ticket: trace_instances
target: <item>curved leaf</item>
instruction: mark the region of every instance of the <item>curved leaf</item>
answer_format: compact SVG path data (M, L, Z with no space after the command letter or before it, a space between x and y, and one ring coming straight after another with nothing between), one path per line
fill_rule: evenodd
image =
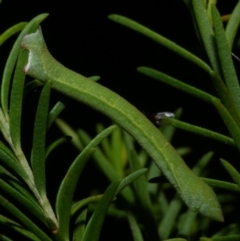
M239 187L240 189L240 175L238 171L229 163L223 159L220 159L220 160L222 164L231 176L234 181Z
M22 40L23 36L32 31L36 30L40 23L42 21L49 15L47 14L40 14L29 22L16 40L6 63L3 75L1 89L1 105L3 109L3 112L7 119L8 115L9 102L9 91L11 80L12 75L15 65L20 49L20 44Z
M74 224L73 241L82 241L82 238L84 234L85 230L85 225L87 217L87 208L85 208L78 216L76 219L76 220Z
M8 29L3 33L0 36L0 46L9 38L15 34L23 29L27 24L27 22L21 22L17 24L16 24Z
M175 196L172 200L166 213L161 221L159 228L160 237L164 240L168 238L169 237L171 232L175 225L176 221L176 219L183 205L182 199L181 201L178 196Z
M179 221L178 236L185 237L190 237L192 230L192 229L194 226L195 221L197 216L197 213L192 211L189 208L186 213L185 213L183 218Z
M121 181L116 192L116 195L120 193L125 187L140 177L148 171L148 169L146 168L142 168L140 169L135 171L130 174L123 179Z
M108 208L114 197L119 184L119 181L115 181L117 182L110 183L112 184L108 187L103 196L95 211L89 221L86 227L82 241L98 241L105 216L107 212Z
M39 229L39 227L35 224L18 209L6 199L4 197L0 196L0 204L3 208L7 210L16 218L21 222L21 224L27 228L37 236L40 240L45 241L51 241L51 240L43 231Z
M240 127L240 113L229 91L225 85L223 81L220 77L216 72L212 71L210 74L212 81L213 84L216 91L222 102L229 112L234 119L238 126Z
M240 149L240 130L238 126L232 117L229 113L228 111L222 104L219 99L213 98L212 101L213 104L217 110L229 131L239 151Z
M71 101L71 99L65 96L62 96L60 101L57 102L54 106L49 113L47 127L49 129L51 125L56 119L58 116L66 107Z
M26 63L27 61L28 53L22 49L21 49L19 53L19 54L13 79L11 91L10 104L9 113L10 127L10 131L11 139L13 144L16 149L20 149L21 147L21 126L22 106L23 92L25 80L25 75L23 71L23 67Z
M123 25L132 29L150 38L160 44L172 51L192 62L207 72L209 72L211 69L206 63L196 56L173 42L157 33L138 23L126 17L120 15L114 14L112 14L108 16L109 19Z
M133 238L134 241L144 241L143 237L141 233L141 230L138 224L136 219L135 219L134 215L132 215L129 211L127 216L128 218L129 226L130 226Z
M88 197L81 200L77 202L73 205L72 204L71 211L71 216L72 216L79 210L85 206L90 204L93 203L99 203L99 202L101 199L103 195L93 195L95 196Z
M219 12L218 12L217 8L213 5L212 6L212 11L213 23L216 40L219 55L225 81L227 87L230 92L233 99L238 109L239 112L240 110L240 89L238 80L234 66L230 50L223 27Z
M0 179L0 190L5 192L22 206L23 206L31 213L35 216L45 224L46 224L46 219L42 210L36 203L37 202L32 202L31 199L28 198L23 195L17 191L7 183Z
M167 84L187 93L204 101L212 103L211 102L211 101L214 96L211 95L203 91L184 83L172 77L154 69L147 67L142 66L137 68L137 71L153 78Z
M50 93L51 89L50 82L46 82L42 91L41 94L38 105L35 120L33 138L33 144L31 156L31 161L33 172L35 183L38 190L41 196L46 196L45 163L46 154L45 153L45 144L46 134L47 124L48 112Z
M217 180L206 178L201 178L202 180L212 187L214 187L222 189L236 192L240 192L240 189L238 185L236 184L223 181Z
M206 9L204 5L204 1L194 0L192 0L192 5L194 10L194 14L197 22L198 28L200 32L203 43L209 59L211 64L212 65L214 70L221 76L221 73L220 68L218 62L218 57L216 54L216 46L214 36L214 34L209 18L208 18Z
M89 158L92 154L98 144L117 127L115 126L110 126L101 133L94 138L84 149L74 161L70 167L61 184L57 195L56 204L56 211L59 222L59 231L61 234L61 236L67 240L69 237L69 228L70 214L73 198L74 193L80 176Z
M176 119L168 118L166 118L162 120L162 124L164 125L166 124L171 125L179 129L189 132L209 138L223 143L235 147L235 144L233 139L224 135L220 134L210 130L204 128L180 121Z
M94 151L93 157L97 166L98 166L107 178L112 182L117 180L120 178L110 162L106 157L102 151L99 147L97 147L95 153ZM132 191L127 185L126 188L121 191L120 195L130 204L134 204L134 196ZM83 130L79 129L78 131L79 137L83 143L85 145L86 145L91 141L91 137Z
M58 117L55 121L56 124L63 133L63 134L67 136L71 136L72 139L71 140L72 144L80 151L83 150L83 145L80 140L78 134L74 131L72 127L66 123L66 122L59 118Z
M134 192L136 196L137 204L139 207L141 211L139 215L144 221L144 225L148 231L147 232L150 239L151 240L158 240L159 238L156 223L154 216L153 208L151 202L147 187L147 181L145 176L140 177L134 181L133 186ZM126 143L131 171L133 172L137 171L141 169L141 165L138 158L128 134L124 132L124 138Z
M56 148L60 145L62 145L62 144L71 140L71 137L67 136L63 137L62 137L58 139L49 145L46 150L46 159L50 153Z
M233 45L234 40L239 27L240 21L240 3L239 0L235 7L231 15L226 27L225 32L227 40L229 45L229 49L231 50Z

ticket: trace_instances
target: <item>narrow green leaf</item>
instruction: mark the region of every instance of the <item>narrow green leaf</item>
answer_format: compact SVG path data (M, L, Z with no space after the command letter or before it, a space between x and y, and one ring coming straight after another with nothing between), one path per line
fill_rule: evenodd
M100 76L92 76L87 78L91 79L90 80L97 82L100 78Z
M162 120L162 124L164 125L166 124L171 125L179 129L202 136L218 141L231 146L235 146L235 144L232 138L226 136L204 128L200 127L187 123L180 121L176 119L168 118L166 118Z
M172 200L166 213L160 223L159 229L160 237L164 240L168 238L171 232L175 226L177 217L183 205L182 199L181 201L178 196L175 196Z
M15 241L2 234L0 237L0 240L3 241ZM1 3L1 2L0 1L0 3Z
M46 196L46 191L45 164L45 160L46 156L45 149L45 143L47 124L48 112L49 102L51 87L50 82L46 82L42 91L41 94L38 105L35 120L33 138L33 144L31 156L31 162L36 186L41 196Z
M172 77L161 72L148 67L139 67L138 66L137 71L155 79L167 84L187 93L204 101L207 102L211 103L211 101L214 96L211 95L207 93L189 85L182 82Z
M56 119L58 116L66 107L71 101L71 99L65 96L62 96L60 101L57 102L54 106L49 113L47 127L49 129L51 125Z
M101 133L94 138L84 149L74 161L67 172L61 184L57 195L56 204L56 211L59 222L59 229L61 236L67 240L69 236L69 231L70 211L71 209L73 196L80 176L90 156L91 156L97 145L117 127L115 126L110 126Z
M85 208L78 216L75 221L74 226L73 239L71 240L76 241L82 241L82 238L84 234L85 230L85 225L87 217L87 208Z
M221 64L223 70L223 74L225 81L227 87L230 92L235 103L239 111L240 111L240 89L238 80L234 66L230 50L223 27L220 15L217 9L213 4L212 6L212 11L213 23L215 34L217 46Z
M177 153L181 156L185 156L189 154L190 152L191 154L192 149L191 148L187 146L183 146L183 147L176 148Z
M41 231L37 225L36 225L18 209L6 199L4 197L0 196L0 204L3 208L7 210L16 218L21 222L21 224L32 232L42 241L51 241L51 240L42 230Z
M130 19L120 15L114 14L112 14L108 16L109 19L129 28L142 34L148 37L167 48L172 51L192 62L207 72L209 72L211 69L206 63L199 58L183 48L166 38L157 33L142 25Z
M117 218L118 219L120 218L127 219L127 216L125 211L118 209L113 207L113 205L109 207L107 211L107 215L111 217ZM98 205L90 204L89 207L88 211L93 213L96 210L97 206ZM116 198L113 199L113 200L114 201Z
M48 157L50 153L60 145L62 145L62 144L71 140L71 137L67 136L63 137L62 137L58 139L49 145L46 150L46 158Z
M141 230L138 224L136 219L135 219L134 215L133 215L129 212L128 211L128 215L127 215L130 228L132 233L133 239L135 241L144 241L143 237L141 233Z
M206 182L209 186L218 188L222 189L236 192L240 192L240 189L238 185L236 184L223 181L216 180L207 178L200 178L205 182Z
M23 92L25 80L25 75L23 71L23 67L25 63L26 65L28 53L22 49L21 49L19 53L18 59L15 71L11 90L10 107L9 111L10 127L10 133L12 141L13 144L16 149L20 149L21 147L21 124L22 106Z
M192 0L192 5L194 10L195 16L197 23L205 49L211 64L214 70L220 75L221 75L220 67L219 66L218 62L218 58L216 54L216 46L214 38L214 33L211 24L207 15L207 13L206 9L204 5L204 1L200 0Z
M100 145L101 148L107 157L108 157L109 161L112 161L113 157L112 156L112 148L111 143L109 139L110 138L105 138ZM98 123L96 126L97 133L99 133L103 131L104 129L104 127L102 123Z
M31 158L32 170L37 191L35 191L35 196L37 196L39 202L44 211L47 218L48 225L54 234L58 235L58 232L55 231L58 227L57 220L46 194L46 178L45 163L46 155L45 146L47 127L47 123L49 102L50 96L51 86L50 82L47 81L44 86L40 96L36 113L34 126L33 137L33 142L32 147Z
M0 46L9 38L15 34L21 31L22 31L22 30L27 24L27 22L21 22L19 23L14 25L8 29L3 33L0 36Z
M104 154L101 149L102 148L97 147L96 150L93 155L96 164L106 176L110 181L115 181L119 179L120 178L117 173L113 166ZM84 145L85 146L89 144L91 140L91 138L84 130L80 129L77 130L78 134L81 141Z
M110 139L111 137L111 146L112 158L112 162L114 166L116 171L118 172L118 176L122 178L124 175L124 170L127 160L126 148L124 142L123 137L123 133L121 128L119 127L111 134Z
M75 130L73 130L71 126L66 123L66 122L59 118L55 119L55 121L56 124L63 133L63 134L67 136L71 136L72 139L71 140L72 144L80 151L83 150L83 145L80 140L78 135Z
M33 202L31 201L33 200L29 199L17 191L7 183L4 181L0 179L0 190L7 194L20 204L20 205L24 207L31 213L35 216L45 224L46 224L46 219L41 208L35 203L37 202Z
M240 130L238 126L232 117L229 113L228 111L222 104L219 99L213 98L212 101L213 104L217 110L225 124L239 151L240 149Z
M125 187L140 177L148 171L148 169L146 168L142 168L133 172L127 176L122 180L121 181L116 192L116 195L122 191Z
M211 151L209 152L208 152L202 156L195 166L192 169L192 170L197 176L201 175L202 172L206 166L207 166L211 159L214 153Z
M148 169L146 168L142 168L130 174L120 181L118 188L115 195L117 195L128 185L141 176L145 173L146 173ZM100 201L102 197L102 195L95 195L97 196L92 196L84 199L74 204L71 209L71 215L74 215L76 211L82 208L82 207L91 203L96 203Z
M101 149L98 147L97 147L95 152L94 152L93 156L95 163L109 180L112 182L118 180L119 180L120 177L118 175L113 166L103 153ZM133 193L129 186L122 190L120 194L129 204L133 204L135 199ZM86 145L91 141L91 137L83 130L79 129L78 131L79 137L83 143L85 145Z
M156 222L154 216L153 210L150 198L147 187L147 181L145 176L141 176L133 182L134 192L136 196L137 204L139 207L141 211L138 216L141 216L147 231L148 231L148 235L150 240L157 240L159 239ZM138 159L138 157L135 151L131 141L130 136L126 133L124 133L124 138L125 140L128 153L130 166L132 172L138 171L142 168Z
M195 221L197 216L197 212L194 212L189 209L187 211L179 222L178 232L178 236L185 237L190 237L192 230L194 226Z
M0 143L0 163L1 163L8 168L7 169L13 174L16 175L22 180L26 183L31 183L31 181L29 177L23 169L22 166L21 167L13 154L12 154L11 150L9 150L1 141Z
M233 45L236 34L237 33L240 22L240 3L239 0L235 7L231 15L226 27L225 32L227 40L229 45L229 49L231 50Z
M36 201L35 197L32 196L32 192L31 194L27 188L26 190L26 186L6 169L2 166L0 164L0 175L1 179L8 183L9 184L16 190L24 196L28 198L30 200L37 205L38 205L37 201Z
M11 80L12 75L15 65L20 49L20 44L22 40L23 36L32 31L35 31L36 29L39 25L48 15L49 14L41 14L36 17L29 22L16 40L6 63L3 75L1 89L1 104L5 116L8 117L8 113L9 103L8 105L9 97L9 91Z
M71 216L75 215L76 212L83 208L83 207L92 203L94 204L95 203L99 203L99 202L101 199L103 195L97 195L93 196L90 197L86 198L85 198L77 202L73 205L72 204L71 211Z
M40 239L31 232L30 232L17 223L12 220L11 220L8 218L1 215L0 216L0 223L1 223L6 226L18 233L24 237L30 239L28 240L37 241L41 241ZM0 240L2 240L1 238L0 236Z
M207 12L208 18L211 24L211 27L213 25L212 16L212 10L211 9L212 5L215 5L216 7L217 1L218 0L208 0L207 3Z
M89 147L83 151L74 161L61 183L57 196L56 205L56 211L59 222L59 227L60 237L61 235L66 241L69 236L70 215L71 205L72 205L74 192L76 188L79 178L87 162L95 150L93 147Z
M6 166L12 171L16 174L19 174L19 176L23 175L23 179L24 179L26 175L24 171L23 171L18 163L17 159L16 158L12 152L4 143L0 141L0 162L1 162Z
M239 187L240 189L240 175L238 171L237 171L235 167L233 167L230 163L223 159L220 159L220 160L222 164L228 172L234 181Z
M89 221L86 227L82 241L98 241L99 239L100 234L101 230L108 208L114 197L119 184L119 181L115 181L117 182L110 183L112 184L108 187L103 196L95 211Z
M229 225L225 224L227 225L223 225L225 226L222 228L213 235L212 238L222 237L223 236L230 235L234 235L239 233L239 228L237 224L238 223L230 223ZM236 199L236 198L237 197L233 198Z
M212 81L213 84L215 89L223 104L224 105L240 128L240 113L229 91L225 85L223 81L220 77L216 72L212 71L210 74Z

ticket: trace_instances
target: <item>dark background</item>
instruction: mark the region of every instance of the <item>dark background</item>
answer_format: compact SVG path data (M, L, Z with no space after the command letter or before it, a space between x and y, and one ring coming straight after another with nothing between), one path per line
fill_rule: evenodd
M108 19L108 15L114 13L120 14L130 18L144 25L166 37L207 61L205 54L196 37L191 17L184 3L178 0L158 1L114 1L110 3L106 1L55 1L51 0L45 1L10 1L4 0L0 6L0 32L21 21L28 21L40 13L50 13L49 17L42 23L42 30L49 49L53 56L60 62L71 69L86 76L101 75L100 83L121 95L141 111L174 111L180 107L184 110L181 120L228 135L228 133L221 120L214 108L199 100L162 83L144 76L136 71L137 66L149 66L168 74L214 95L210 79L202 70L151 40ZM211 150L215 151L215 157L212 163L213 176L223 172L223 168L219 165L219 158L224 157L235 163L237 153L234 149L210 140L177 130L173 143L174 147L190 146L194 152L186 158L190 166L204 153ZM69 122L73 127L87 129L93 136L95 132L94 127L97 122L102 122L108 125L112 122L107 118L93 110L75 101L60 116ZM26 98L24 103L23 130L26 148L31 145L32 126L39 92L35 91ZM5 62L16 36L14 36L0 47L0 72L2 72ZM236 1L222 1L218 4L221 14L226 14L232 11ZM77 152L69 146L71 154L65 150L66 156L74 158ZM51 134L55 139L57 128L53 128ZM58 98L58 94L53 92L53 101ZM51 178L51 184L57 182ZM94 184L95 177L91 177ZM235 53L240 53L236 48ZM52 162L59 166L58 162Z

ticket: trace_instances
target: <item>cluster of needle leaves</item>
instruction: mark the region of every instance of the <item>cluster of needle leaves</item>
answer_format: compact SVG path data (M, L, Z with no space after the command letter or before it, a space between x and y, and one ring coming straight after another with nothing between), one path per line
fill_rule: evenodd
M28 23L20 23L9 29L0 36L0 46L4 43L10 36L22 30L13 47L6 62L1 83L1 93L0 124L2 136L0 144L0 204L1 208L0 219L0 240L25 240L46 241L50 240L63 241L71 240L95 241L99 240L102 227L106 215L115 218L122 218L128 223L132 234L129 240L139 241L146 240L156 241L161 240L175 241L198 240L206 241L211 240L240 240L239 224L235 219L227 225L217 225L208 219L188 210L177 194L171 194L172 186L168 184L164 178L157 180L162 185L150 183L146 180L162 175L143 150L136 151L135 142L130 136L115 125L105 128L101 124L97 125L97 135L93 138L82 129L74 130L58 116L67 105L68 100L64 99L60 100L50 109L49 105L51 88L49 84L43 85L36 109L31 150L31 155L27 156L22 149L21 123L23 106L23 98L33 89L40 84L36 79L25 85L25 76L22 70L27 61L27 52L21 49L20 44L23 36L36 30L42 20L46 19L47 13L38 16ZM224 30L221 17L216 7L216 1L190 0L183 0L191 13L198 37L205 50L208 57L208 63L204 61L167 39L136 22L120 15L109 15L110 19L143 34L192 62L209 75L215 88L217 97L209 94L161 72L148 67L141 67L137 69L140 73L168 84L202 100L214 106L220 115L230 134L230 137L180 121L181 110L176 110L175 119L166 118L161 121L165 125L162 131L170 142L176 127L229 145L240 150L240 96L239 85L232 59L231 51L240 20L240 4L238 2ZM70 140L80 153L71 164L59 186L54 205L48 200L45 163L51 153ZM93 160L98 167L111 183L105 192L79 200L74 200L74 195L80 177L88 160ZM218 180L203 178L210 186L221 189L227 193L219 196L225 216L231 211L231 203L240 191L240 174L232 165L225 160L220 161L233 179L234 183L230 183ZM202 156L192 170L197 176L205 173L204 169L211 160L213 153L209 152ZM46 139L53 123L57 124L65 135L47 146ZM189 148L179 148L178 152L183 155L189 152ZM116 240L113 233L109 240Z

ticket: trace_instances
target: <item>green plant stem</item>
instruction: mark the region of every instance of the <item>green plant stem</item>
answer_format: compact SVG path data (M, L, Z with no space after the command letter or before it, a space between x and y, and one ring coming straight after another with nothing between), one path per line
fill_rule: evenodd
M0 110L0 116L1 130L3 134L6 141L8 142L12 149L15 155L23 169L26 173L29 179L25 179L25 183L26 182L38 201L38 202L43 209L46 216L49 227L53 230L55 230L58 228L57 221L50 204L47 200L44 201L40 195L35 185L34 179L32 171L24 154L21 148L20 147L16 149L12 142L10 135L9 126L4 116L1 107Z

